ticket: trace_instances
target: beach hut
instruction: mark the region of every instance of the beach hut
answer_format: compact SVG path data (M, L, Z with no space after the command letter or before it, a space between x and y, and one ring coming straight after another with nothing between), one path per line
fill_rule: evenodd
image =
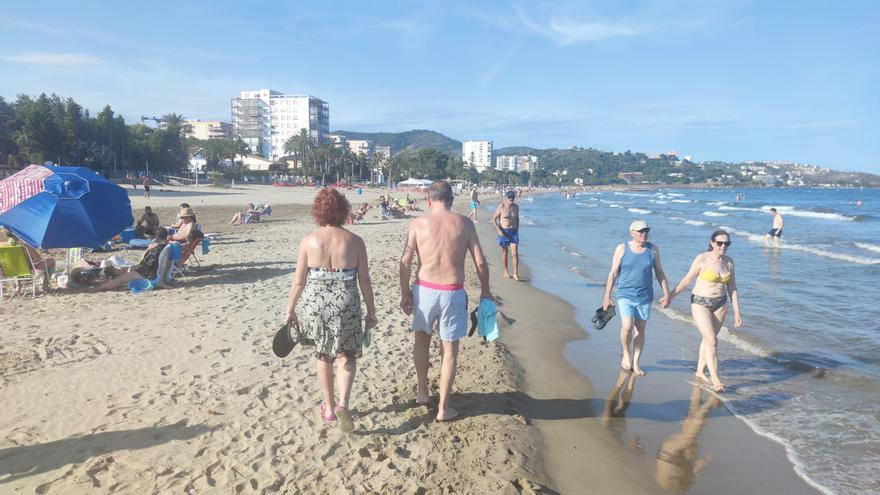
M0 181L0 214L4 213L10 209L28 198L37 194L44 190L44 180L54 172L44 166L38 165L30 165L22 170Z

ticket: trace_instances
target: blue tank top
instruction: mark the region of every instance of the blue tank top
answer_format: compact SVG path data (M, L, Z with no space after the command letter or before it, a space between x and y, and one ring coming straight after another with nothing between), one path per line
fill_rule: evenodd
M651 243L647 243L645 251L639 254L632 251L629 242L624 242L625 249L621 261L617 283L617 297L629 299L641 303L653 301L653 268L654 258L653 247Z

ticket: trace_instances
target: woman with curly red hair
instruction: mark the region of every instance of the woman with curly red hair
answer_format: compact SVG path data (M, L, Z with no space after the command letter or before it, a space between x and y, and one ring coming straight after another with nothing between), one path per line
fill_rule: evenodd
M344 432L351 431L354 427L349 411L350 394L365 334L377 324L373 293L369 276L367 254L363 239L341 227L349 218L351 207L345 197L335 189L323 188L316 196L311 212L319 228L304 237L299 246L296 270L289 296L285 320L300 336L300 342L316 347L316 370L324 400L320 408L322 419L329 424L337 421ZM339 390L339 402L334 393L334 363L339 360L339 372L335 378ZM361 303L358 284L367 308L365 320L362 325Z

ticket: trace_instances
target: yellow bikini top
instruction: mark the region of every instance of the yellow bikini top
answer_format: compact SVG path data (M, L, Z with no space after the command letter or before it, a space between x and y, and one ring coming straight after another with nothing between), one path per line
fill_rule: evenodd
M727 273L726 275L722 276L715 272L711 270L704 269L700 272L699 277L701 279L709 282L725 284L729 282L731 277L731 273Z

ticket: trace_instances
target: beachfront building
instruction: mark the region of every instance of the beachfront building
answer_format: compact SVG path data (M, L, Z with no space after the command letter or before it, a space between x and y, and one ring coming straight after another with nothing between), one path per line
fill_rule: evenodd
M349 151L356 155L363 154L369 161L372 157L374 150L373 142L370 140L353 140L349 139L347 143Z
M192 120L186 120L183 128L184 138L193 138L202 140L215 139L227 139L232 137L232 123L217 120L211 121L204 121L197 119Z
M335 148L340 149L347 146L347 139L344 135L336 134L327 134L326 138L329 143Z
M526 172L533 173L537 165L537 157L532 155L502 155L496 157L496 169L501 170L519 173Z
M493 142L491 141L464 141L462 144L462 160L470 167L476 169L477 173L492 167L493 146Z
M288 95L269 89L262 89L254 91L242 91L239 96L231 99L233 134L240 137L254 152L273 161L284 155L283 147L290 137L298 135L303 128L315 142L325 142L329 129L329 104L318 98L308 95Z

